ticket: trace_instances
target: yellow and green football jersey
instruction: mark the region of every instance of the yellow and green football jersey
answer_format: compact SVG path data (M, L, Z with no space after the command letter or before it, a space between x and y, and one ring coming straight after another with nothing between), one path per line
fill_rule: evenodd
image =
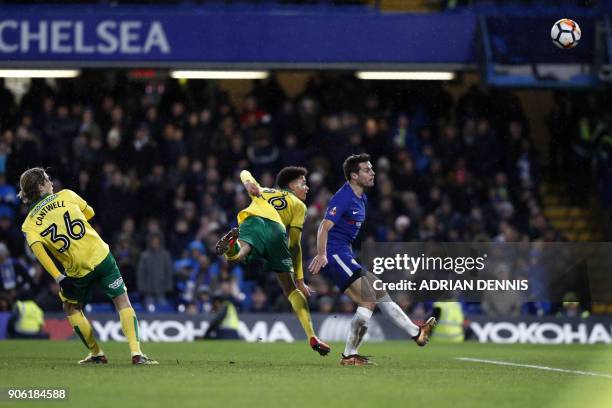
M306 206L301 200L292 193L288 191L271 188L261 188L261 197L255 197L251 196L252 200L251 204L245 209L238 214L238 223L239 225L250 216L258 216L280 223L286 228L291 227L302 229L305 220ZM247 170L241 171L241 179L243 182L248 181L260 185Z
M33 205L22 225L22 230L30 247L37 242L41 242L47 251L62 265L67 276L74 277L82 277L88 274L105 259L109 252L109 247L88 222L84 213L83 213L88 206L87 202L71 190L66 189L57 193L46 195Z
M275 188L262 188L262 196L279 214L283 224L287 228L291 227L300 229L301 230L305 221L306 205L290 191L274 189Z

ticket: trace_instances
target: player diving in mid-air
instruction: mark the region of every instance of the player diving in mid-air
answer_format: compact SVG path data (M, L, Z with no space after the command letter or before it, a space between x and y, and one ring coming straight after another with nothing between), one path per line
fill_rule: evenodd
M131 352L133 364L158 364L158 362L144 355L141 350L138 336L138 324L136 315L131 305L117 264L107 245L88 222L94 215L94 209L73 191L65 189L54 194L53 184L43 168L36 167L25 171L21 176L19 182L21 191L18 195L22 201L30 206L22 227L27 243L38 260L60 286L59 296L63 303L63 308L73 329L90 352L79 364L107 364L107 358L94 337L92 326L83 313L83 305L88 301L91 288L97 285L112 300L119 314L122 328ZM64 273L60 272L51 256L63 266Z
M302 261L301 238L306 211L305 201L308 190L306 180L307 170L302 167L289 166L282 169L277 175L276 182L278 188L262 188L249 172L245 170L241 172L240 177L252 201L248 207L239 212L237 216L239 227L231 230L218 241L216 247L217 254L223 254L231 262L249 262L254 259L259 258L266 261L268 269L274 271L285 295L288 299L309 340L310 347L323 356L329 353L330 347L315 335L306 296L310 295L310 289L304 283ZM295 269L296 283L292 275ZM288 244L286 234L288 229Z
M365 365L373 363L366 357L358 354L358 349L368 328L368 322L377 306L399 327L403 330L420 346L425 346L437 319L431 317L420 327L413 323L400 307L395 303L385 291L374 290L372 284L375 279L372 274L364 270L354 258L351 245L357 236L361 226L365 220L367 199L364 190L373 187L375 174L368 154L350 155L343 164L343 171L347 181L330 200L327 210L318 230L317 239L317 254L310 263L309 270L313 275L322 271L338 288L349 296L358 306L352 321L344 352L340 364L345 365Z

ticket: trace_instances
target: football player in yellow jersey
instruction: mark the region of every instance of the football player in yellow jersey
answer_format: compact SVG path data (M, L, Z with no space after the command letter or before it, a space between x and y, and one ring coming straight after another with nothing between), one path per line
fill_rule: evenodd
M144 355L141 350L138 336L138 324L136 315L130 303L119 269L107 245L88 222L94 215L94 210L84 200L71 190L62 190L57 193L53 193L53 184L43 168L31 168L23 173L20 178L20 200L31 206L21 228L34 254L42 265L60 285L59 295L71 326L89 350L89 355L78 364L107 364L107 358L94 338L92 326L83 313L83 304L87 303L91 288L97 285L111 298L119 314L123 331L128 341L133 364L158 364L158 362ZM63 267L63 273L56 267L56 262Z
M218 241L216 248L217 254L225 254L228 260L233 262L244 261L248 263L255 258L261 258L266 261L268 269L274 271L285 295L286 295L308 338L310 346L321 355L327 355L331 348L315 335L306 296L310 296L310 289L304 283L301 244L301 236L306 213L305 199L309 189L306 182L307 169L300 167L284 167L278 174L276 181L278 189L262 188L249 172L245 170L241 172L241 179L252 201L248 207L239 212L238 217L239 228L234 228ZM292 275L295 269L297 287ZM287 244L287 234L289 239Z

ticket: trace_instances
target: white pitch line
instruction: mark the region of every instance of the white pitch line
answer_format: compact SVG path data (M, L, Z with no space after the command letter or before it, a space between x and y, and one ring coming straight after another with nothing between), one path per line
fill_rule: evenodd
M612 375L608 374L597 373L585 371L572 370L535 365L514 363L510 362L498 361L464 357L458 357L457 360L463 361L483 363L498 365L510 366L537 369L541 370L559 372L598 377L611 378L612 380Z

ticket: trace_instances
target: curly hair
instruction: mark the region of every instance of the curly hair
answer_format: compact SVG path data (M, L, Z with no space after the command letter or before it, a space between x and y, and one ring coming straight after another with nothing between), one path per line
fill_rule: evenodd
M290 183L302 176L306 177L308 173L307 169L303 167L292 166L288 166L280 170L276 178L276 182L277 186L283 189L286 189Z

